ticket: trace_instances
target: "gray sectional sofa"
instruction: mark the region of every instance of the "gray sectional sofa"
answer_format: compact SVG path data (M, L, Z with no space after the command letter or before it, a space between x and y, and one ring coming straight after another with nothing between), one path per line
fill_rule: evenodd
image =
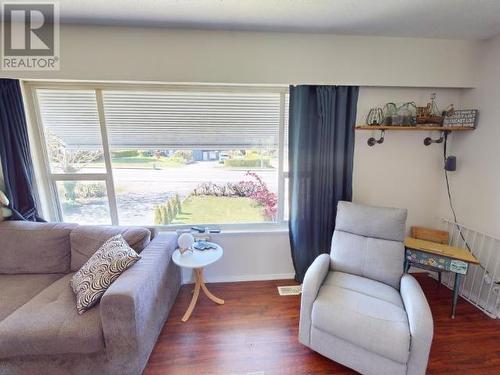
M181 284L180 269L171 262L171 256L176 246L177 235L172 232L156 234L147 228L125 227L81 226L61 223L36 223L8 221L0 223L0 375L25 374L108 374L133 375L142 373L162 327L175 300ZM143 257L115 281L105 293L100 303L82 315L78 315L75 305L75 297L69 284L71 277L108 238L119 233Z

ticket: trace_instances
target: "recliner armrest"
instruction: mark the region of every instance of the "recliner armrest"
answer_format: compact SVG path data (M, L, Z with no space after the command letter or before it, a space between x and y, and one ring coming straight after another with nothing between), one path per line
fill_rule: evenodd
M127 374L141 374L143 369L180 286L180 271L171 260L171 255L175 249L177 237L175 233L161 233L153 239L141 253L141 260L126 271L112 284L104 294L100 303L100 311L106 348L106 353L114 373Z
M408 316L411 337L410 346L410 353L407 365L408 369L407 374L412 375L425 374L427 366L433 335L433 319L431 311L426 298L417 280L411 275L406 274L401 277L400 291L404 306Z
M320 254L314 261L308 269L303 280L302 289L301 304L299 330L299 341L305 345L310 346L311 319L312 307L321 286L330 268L330 258L329 254Z

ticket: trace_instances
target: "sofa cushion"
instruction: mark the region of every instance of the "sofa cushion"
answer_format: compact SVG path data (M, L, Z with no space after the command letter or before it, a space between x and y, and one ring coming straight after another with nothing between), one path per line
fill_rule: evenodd
M0 274L35 274L58 273L65 273L69 272L70 266L70 240L69 236L72 229L76 226L75 224L55 223L40 223L16 221L5 221L0 224Z
M71 286L76 296L76 309L80 315L99 302L102 296L111 284L126 270L138 261L141 258L126 242L120 233L106 241L74 275L71 279Z
M0 322L44 289L58 279L64 276L64 274L19 274L17 275L0 275Z
M121 234L130 247L139 253L149 244L151 237L151 233L148 229L141 227L128 227L106 226L79 226L72 231L70 236L71 242L71 271L78 271L99 248L109 239L117 234Z
M53 355L71 353L91 353L104 351L104 342L101 321L98 306L90 310L86 314L78 315L75 306L75 298L69 283L73 274L68 274L53 283L5 319L0 322L0 358L28 355Z
M312 324L315 328L385 357L400 363L406 363L408 359L410 346L410 334L407 316L399 291L385 284L358 276L335 271L329 273L313 304L312 319Z

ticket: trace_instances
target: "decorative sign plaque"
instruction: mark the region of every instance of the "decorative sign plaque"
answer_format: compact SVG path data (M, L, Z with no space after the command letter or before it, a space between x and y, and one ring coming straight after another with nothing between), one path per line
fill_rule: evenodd
M443 127L464 127L475 128L477 123L478 110L470 109L472 110L454 110L453 115L444 117Z

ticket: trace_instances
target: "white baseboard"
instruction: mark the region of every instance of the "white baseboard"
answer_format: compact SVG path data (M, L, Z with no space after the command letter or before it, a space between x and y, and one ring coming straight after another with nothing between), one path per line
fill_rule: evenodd
M294 279L295 275L294 273L285 273L283 274L264 274L248 275L220 276L210 277L206 277L206 282L209 283L234 282L257 281L275 280L286 279ZM190 278L183 279L182 284L189 284L194 283L194 279Z
M205 277L205 281L208 283L238 282L255 281L279 280L294 279L295 275L294 273L284 273L282 274L262 274L240 275L213 276ZM182 284L189 284L194 283L194 279L183 274ZM409 269L411 273L429 273L428 271L423 269L413 267Z

